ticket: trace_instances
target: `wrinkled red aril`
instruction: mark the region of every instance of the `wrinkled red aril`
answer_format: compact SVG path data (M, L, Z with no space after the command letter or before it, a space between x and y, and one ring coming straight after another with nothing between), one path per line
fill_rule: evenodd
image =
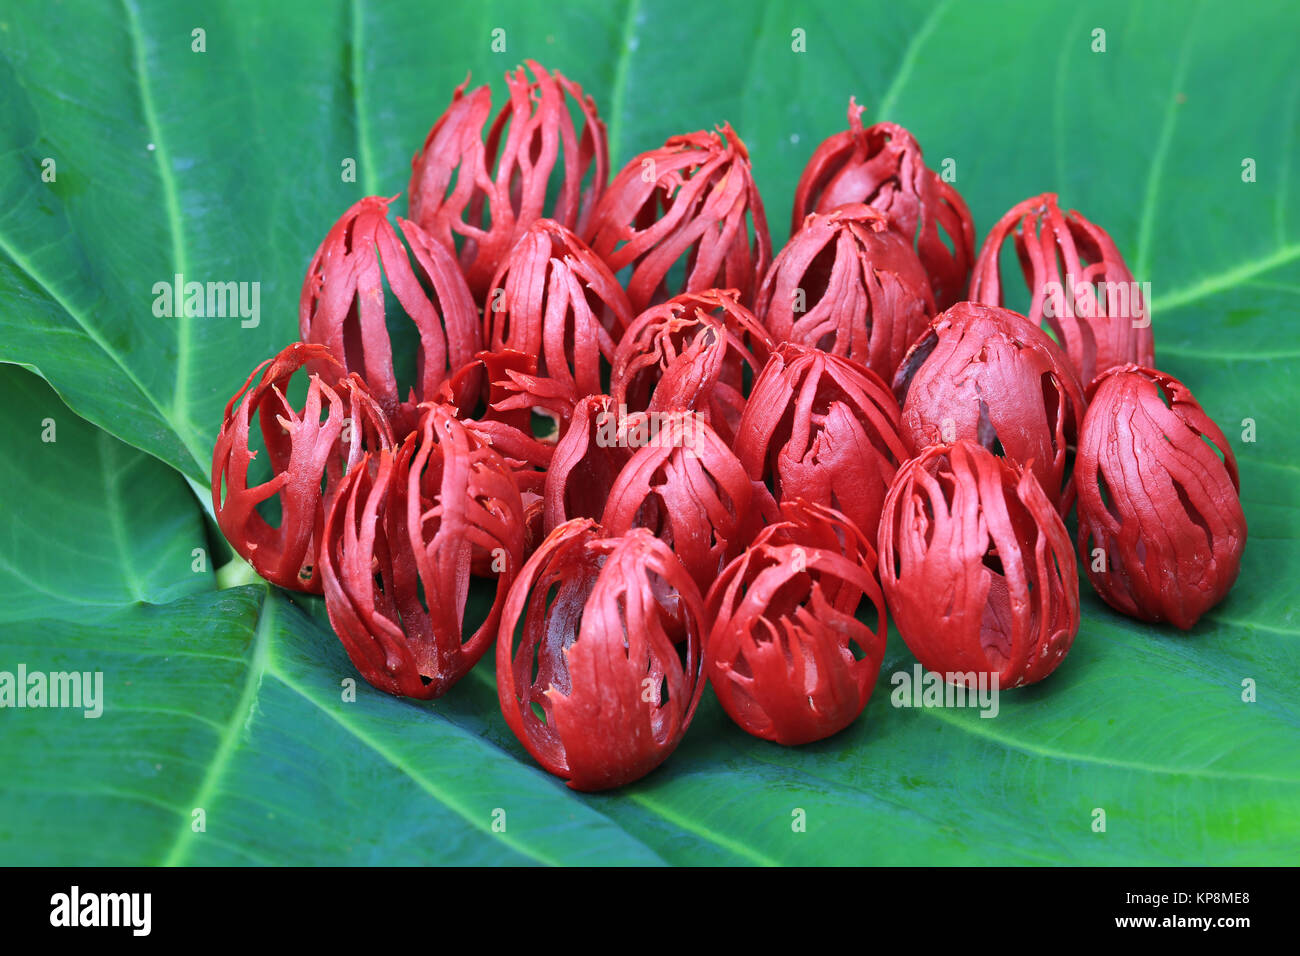
M530 82L522 65L505 76L510 98L494 121L484 144L482 129L491 110L491 90L485 85L465 95L468 79L456 89L450 106L432 128L421 151L413 158L409 190L411 218L453 254L460 238L459 260L474 298L481 300L501 262L526 229L539 218L549 218L580 234L586 233L593 210L607 183L609 162L606 131L592 100L579 85L531 60L526 63L535 78ZM548 186L557 170L562 178L551 202L547 202ZM582 129L577 129L570 111L570 103L581 113Z
M390 694L426 699L440 696L473 667L494 641L504 599L523 559L524 526L520 496L507 463L461 423L447 406L427 405L422 407L418 427L395 453L384 451L349 472L327 517L321 561L326 607L331 624L357 669L370 684ZM463 632L472 568L476 555L490 556L496 584L495 597L484 621L471 635Z
M895 123L881 122L864 129L860 118L863 108L850 98L848 111L849 129L832 135L817 148L804 170L797 185L791 223L792 235L810 213L827 213L844 204L863 203L879 209L915 249L929 279L938 310L946 309L964 297L975 254L974 226L967 205L955 187L925 165L920 147L910 132Z
M1062 519L1032 473L972 442L931 446L900 468L887 500L879 531L880 580L899 634L923 666L953 683L972 686L981 673L996 674L1001 688L1031 684L1049 675L1067 654L1079 627L1078 581L1074 553Z
M909 243L893 229L884 213L863 204L841 206L824 215L811 214L778 255L762 283L755 310L774 339L816 347L852 359L889 381L906 352L934 314L934 303L927 276Z
M415 425L415 404L433 398L448 375L470 361L480 345L477 309L453 257L413 223L398 217L398 226L410 249L410 255L388 220L388 199L368 196L354 205L335 223L313 257L306 274L300 298L299 327L301 341L326 345L349 372L360 374L390 418L399 439ZM407 400L400 395L394 368L394 356L385 314L385 282L419 333L415 383Z
M1075 211L1062 213L1055 194L1046 193L1018 203L994 226L981 249L971 282L970 300L996 306L1005 304L999 265L1003 246L1011 238L1032 300L1026 318L1052 330L1084 385L1111 367L1131 363L1154 365L1154 348L1147 303L1118 249L1107 232Z
M610 392L616 409L623 409L626 414L698 411L727 442L731 441L745 403L746 377L752 382L761 371L776 344L750 311L740 304L736 290L707 290L697 293L685 293L648 309L635 319L619 343L613 363Z
M769 484L780 503L797 498L836 509L849 517L869 539L875 534L883 501L899 463L907 457L907 449L898 433L899 409L894 397L876 374L851 360L788 342L778 347L755 384L738 427L734 448L750 479Z
M599 519L615 480L635 451L619 433L619 409L608 395L593 395L582 399L575 408L571 424L557 445L545 479L544 508L544 528L548 534L572 518Z
M680 293L717 288L738 290L741 303L751 307L758 284L771 262L771 244L763 207L744 144L728 124L716 132L703 131L672 137L662 147L635 156L614 178L596 210L589 234L592 248L617 273L631 266L626 288L635 313ZM683 279L670 278L670 270L681 262L685 267Z
M609 538L595 522L577 518L556 528L527 562L512 587L501 620L497 649L497 684L502 711L513 732L541 765L577 790L594 791L625 785L652 771L675 750L692 719L702 691L702 600L694 583L668 547L643 529Z
M1041 486L1065 514L1073 498L1067 466L1068 444L1076 438L1085 402L1082 390L1066 357L1046 333L1010 310L961 302L935 318L928 331L910 350L895 378L894 389L902 404L901 433L913 455L930 445L970 439L1023 465L1030 463Z
M636 425L618 439L634 451L615 479L606 499L601 522L610 534L622 534L635 527L647 527L670 547L703 592L713 583L723 566L747 546L764 523L776 517L776 504L762 483L752 481L731 449L698 414L688 412L663 415L648 422L643 433Z
M1185 630L1224 598L1236 580L1247 535L1246 519L1240 502L1237 463L1228 440L1179 379L1139 366L1123 366L1104 372L1092 386L1092 400L1083 423L1075 469L1078 490L1079 556L1096 591L1107 603L1129 616L1150 621L1168 621Z
M823 739L845 728L861 714L873 689L884 656L887 619L884 598L875 577L876 549L851 521L833 510L799 501L782 503L782 521L763 529L752 545L726 567L709 592L705 607L713 623L706 649L706 673L723 707L736 723L750 733L788 746ZM865 597L871 604L875 622L872 628L855 617Z
M233 548L265 579L284 588L321 593L318 555L326 512L345 473L355 466L365 452L392 448L393 437L384 414L358 375L348 375L325 346L294 343L273 359L260 364L228 403L213 455L212 498L216 521ZM254 413L269 462L270 478L260 484L248 485L250 468L257 453L250 443ZM300 372L310 377L302 409L294 409L287 396L291 379ZM257 508L277 496L280 510L279 523L273 527Z
M603 391L602 364L612 360L617 342L634 317L624 291L606 265L569 230L553 220L542 219L532 223L506 257L492 281L484 307L484 339L492 351L510 350L537 357L537 377L550 380L557 388L566 390L570 404L585 396Z

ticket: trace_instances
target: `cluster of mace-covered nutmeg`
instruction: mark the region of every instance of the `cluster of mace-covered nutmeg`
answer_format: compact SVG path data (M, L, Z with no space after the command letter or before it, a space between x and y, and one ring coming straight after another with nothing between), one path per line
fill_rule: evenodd
M882 665L889 615L921 663L957 683L993 673L1003 688L1040 681L1060 663L1080 627L1076 552L1099 595L1125 614L1188 628L1233 584L1246 535L1232 448L1181 383L1154 368L1150 323L1131 276L1109 235L1045 194L1020 203L997 224L977 256L971 215L956 189L924 164L916 139L894 123L864 127L851 100L848 129L819 146L797 185L791 241L773 258L764 211L744 144L730 127L672 137L610 177L605 128L591 99L568 78L532 63L507 75L509 102L492 118L490 89L458 90L414 159L407 219L390 216L390 199L362 198L331 229L308 266L300 301L300 340L257 369L228 405L214 455L212 489L216 518L235 550L273 584L323 595L329 619L360 674L389 694L432 699L463 677L495 643L498 697L508 724L540 764L585 791L623 785L658 767L686 733L707 681L730 717L752 734L789 745L822 739L861 715ZM1025 316L1004 308L998 258L1012 241L1033 303ZM395 354L393 329L413 324L417 354ZM1077 501L1078 541L1072 545L1064 522Z

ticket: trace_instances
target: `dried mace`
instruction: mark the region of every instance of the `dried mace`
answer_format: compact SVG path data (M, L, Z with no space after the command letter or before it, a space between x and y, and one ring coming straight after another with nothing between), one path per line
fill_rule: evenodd
M608 179L608 151L605 127L591 98L575 83L533 61L526 62L535 79L530 82L523 66L505 75L510 99L495 119L484 143L482 130L491 109L491 89L484 85L465 95L468 80L455 90L451 105L432 128L420 152L413 159L409 191L410 217L452 253L460 243L459 259L475 298L482 298L495 271L523 231L539 218L550 218L575 231L583 234ZM571 103L582 117L581 130L573 123ZM553 173L559 182L558 191L547 197Z
M1240 500L1236 460L1227 439L1179 379L1151 369L1127 365L1103 374L1092 387L1092 400L1082 426L1075 470L1078 493L1080 558L1095 589L1105 601L1125 614L1148 621L1168 621L1186 630L1227 594L1237 576L1248 532Z
M529 559L512 587L501 619L497 650L497 684L502 711L513 732L538 762L578 790L593 791L622 786L654 770L676 748L692 719L702 691L702 601L694 583L668 547L642 528L611 538L593 521L577 518L558 527Z
M1005 242L1012 240L1032 299L1027 317L1034 324L1044 324L1053 331L1084 385L1111 367L1125 363L1154 364L1153 341L1146 301L1110 235L1075 211L1062 213L1055 194L1047 193L1018 203L993 227L976 262L970 290L970 300L996 306L1004 304L999 262Z
M791 229L794 233L809 213L827 213L844 204L865 203L881 211L908 242L915 242L915 250L926 272L939 309L945 309L964 297L975 251L974 225L966 203L953 185L925 165L919 144L909 131L894 123L883 122L864 128L861 119L862 108L851 97L848 110L849 129L829 137L817 148L804 170L796 188Z
M961 302L934 319L929 330L909 352L894 378L893 388L902 405L901 432L913 455L930 445L969 439L1032 468L1041 486L1065 514L1073 497L1067 470L1067 445L1075 439L1085 403L1082 390L1064 354L1045 332L1008 310Z
M909 346L924 329L935 310L927 275L907 240L889 226L887 216L868 205L846 205L824 215L810 215L775 260L761 285L755 310L775 340L796 342L849 358L871 369L885 380L890 380Z
M231 546L264 578L284 588L320 593L322 588L318 560L325 516L342 480L367 451L376 452L393 447L393 434L381 409L358 375L347 375L325 346L295 343L255 369L239 392L229 401L213 454L212 497L215 518ZM250 484L257 434L252 431L254 414L267 455L268 479ZM293 408L287 397L291 380L299 373L310 376L302 409ZM274 526L263 511L278 502L280 519Z
M427 699L440 696L474 666L494 640L502 604L523 558L524 522L519 492L508 464L456 419L448 406L426 405L421 410L419 425L395 453L384 451L353 469L342 483L326 522L321 567L327 611L331 623L357 669L373 686L395 695ZM490 557L496 585L494 601L481 625L470 635L463 634L471 572L476 556Z
M706 651L706 673L723 707L735 722L751 734L789 746L822 739L844 729L860 715L871 693L883 659L887 623L884 599L875 577L876 551L852 522L833 510L798 500L781 504L782 522L767 527L744 553L728 565L711 589L705 604L713 624ZM866 599L875 623L870 627L855 616Z
M1033 475L971 441L933 446L901 467L887 498L879 532L880 579L898 631L924 668L943 674L949 683L972 685L981 673L997 675L1000 688L1031 684L1051 674L1069 650L1079 627L1078 579L1073 550L1063 521Z
M735 288L743 305L751 306L756 287L771 261L771 244L762 203L752 172L746 147L729 125L716 132L702 131L670 138L663 147L636 156L614 179L597 208L590 231L591 247L617 272L633 267L626 287L635 312L682 292ZM670 269L679 262L685 263L684 279L670 280Z

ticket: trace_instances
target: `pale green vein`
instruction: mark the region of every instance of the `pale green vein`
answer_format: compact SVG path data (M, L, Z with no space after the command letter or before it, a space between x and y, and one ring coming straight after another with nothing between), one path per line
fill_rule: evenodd
M1165 164L1176 124L1178 99L1186 80L1194 31L1204 4L1190 17L1180 50L1167 100L1164 119L1149 167L1145 192L1139 220L1139 231L1134 273L1139 280L1150 280L1150 257L1154 231L1155 216Z
M350 58L352 90L355 110L354 119L357 131L358 159L361 166L361 181L367 195L378 195L377 174L374 163L374 157L367 131L363 76L364 72L364 23L360 0L351 0L351 29L350 34L351 54Z
M1175 309L1207 297L1233 288L1260 274L1273 270L1300 258L1300 243L1295 243L1278 249L1263 258L1247 261L1225 271L1212 275L1176 292L1154 297L1151 304L1151 311L1153 316L1165 311Z
M145 601L144 588L132 561L122 515L123 503L117 475L116 461L118 441L103 431L97 431L96 436L100 457L103 464L101 475L109 524L118 555L117 565L121 570L122 575L132 594L139 603Z
M627 0L621 34L619 57L616 63L614 77L611 90L609 138L610 160L616 170L620 167L619 149L621 141L630 60L632 56L640 5L638 0Z
M901 91L913 72L921 47L936 28L940 20L951 4L951 0L943 0L936 4L907 45L894 76L879 102L874 121L878 122L892 120L892 110Z
M774 867L781 866L779 862L754 849L723 835L710 830L697 823L675 812L663 804L649 798L644 791L631 790L626 793L627 798L644 806L659 817L677 826L680 830L692 833L711 843L726 849L737 856L766 867Z
M104 602L86 601L75 596L54 591L31 577L9 562L7 558L0 554L0 568L12 575L15 579L37 591L62 602L89 607L104 608L114 608L120 605L116 602ZM13 623L14 619L7 617L0 618L0 622ZM10 609L6 607L6 615Z
M217 721L203 715L175 708L113 705L112 709L115 714L129 713L159 715L169 718L169 724L175 721L192 721L205 725L219 733L224 732L224 725ZM176 762L177 758L167 756L169 760ZM197 763L196 761L184 760L180 762ZM116 751L117 755L122 755L124 751ZM186 653L186 657L193 656Z
M336 708L326 706L282 673L272 668L272 675L283 684L329 717L348 733L416 784L421 790L459 816L476 829L535 861L557 867L563 863L524 844L508 832L492 833L489 820L473 812L432 780L414 770L377 740L340 715Z
M115 799L149 805L161 810L183 815L185 811L151 794L100 785L88 786L78 784L66 787L31 786L6 780L5 788L6 792L35 794L43 794L49 796L70 796L74 798L82 798L88 795L106 796Z
M1300 629L1288 629L1258 622L1235 619L1210 614L1203 619L1209 623L1244 629L1256 630L1285 636L1293 639L1300 635ZM1291 540L1289 539L1277 539L1281 540Z
M128 27L133 47L134 66L144 120L153 144L162 190L162 195L171 241L171 256L175 272L184 275L188 273L177 186L167 145L163 138L147 69L144 40L135 0L122 0L127 15ZM176 311L177 339L176 380L172 403L172 413L182 432L193 433L188 400L192 329L191 319L186 310L178 304Z
M261 611L255 632L252 652L240 697L220 737L217 748L193 800L193 808L203 808L206 813L212 800L218 792L223 777L234 756L257 701L263 675L268 665L270 633L275 617L275 609L269 595L262 600ZM188 853L196 836L189 815L184 815L180 831L163 863L166 867L180 865Z
M102 796L123 801L152 806L158 809L181 815L188 815L188 811L171 805L150 795L134 791L99 786L87 788L59 788L12 786L7 783L6 789L15 792L30 794L43 794L55 796L69 796L77 798L89 795ZM212 835L205 835L206 840L229 851L234 855L244 857L260 865L268 867L282 865L282 861L276 861L255 852L246 846L235 844ZM78 865L84 864L84 859L80 859Z
M1027 742L995 732L981 725L992 722L977 718L961 718L937 707L924 707L922 711L969 734L986 739L1003 747L1025 753L1029 756L1097 766L1105 768L1179 777L1241 781L1247 780L1272 784L1293 785L1300 784L1300 779L1278 777L1269 775L1199 768L1174 767L1131 761L1097 757L1092 755L1066 751Z
M1181 357L1215 360L1244 361L1257 361L1290 360L1300 357L1300 351L1255 351L1245 352L1235 351L1190 349L1174 345L1162 344L1158 346L1161 355L1173 355Z
M184 433L174 427L171 417L132 369L127 364L121 354L113 348L100 331L94 328L50 282L32 266L31 262L11 245L4 235L0 233L0 251L47 294L100 350L113 361L145 400L156 412L161 423L173 426L173 431L201 469L204 458L209 456L200 454L188 432ZM19 364L45 377L44 373L34 364L20 362ZM72 408L72 405L52 381L52 386L64 401ZM151 449L142 449L154 454Z

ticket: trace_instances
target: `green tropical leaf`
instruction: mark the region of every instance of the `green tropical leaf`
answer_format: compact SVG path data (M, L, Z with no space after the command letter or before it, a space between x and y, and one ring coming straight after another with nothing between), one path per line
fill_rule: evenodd
M1300 189L1295 182L1300 84L1291 47L1300 19L1287 4L892 3L857 12L831 2L706 5L667 0L567 4L230 3L71 2L0 12L0 363L0 379L0 672L102 672L102 715L88 720L80 709L0 709L0 863L339 863L1288 863L1300 853L1300 570L1292 365L1300 352L1284 328L1300 297ZM255 365L297 337L296 300L304 266L332 220L361 195L405 190L411 156L467 71L502 93L501 72L529 56L564 70L597 98L619 164L671 134L730 121L748 143L776 241L784 240L795 179L815 144L844 125L848 95L916 132L933 167L950 158L981 235L1015 201L1048 189L1112 232L1140 280L1151 282L1158 363L1188 384L1229 436L1239 459L1250 540L1233 594L1188 635L1123 619L1086 592L1080 636L1062 669L1040 685L1003 694L995 720L972 709L891 707L889 676L915 663L894 633L876 693L859 723L829 741L789 750L745 736L708 697L680 750L650 778L611 794L578 795L534 765L498 713L490 660L433 704L394 700L356 681L318 602L257 585L218 591L201 495L223 405ZM189 281L260 283L260 318L155 316L155 286L180 273ZM506 54L492 52L492 30L505 30ZM340 175L344 160L357 160L357 182Z

